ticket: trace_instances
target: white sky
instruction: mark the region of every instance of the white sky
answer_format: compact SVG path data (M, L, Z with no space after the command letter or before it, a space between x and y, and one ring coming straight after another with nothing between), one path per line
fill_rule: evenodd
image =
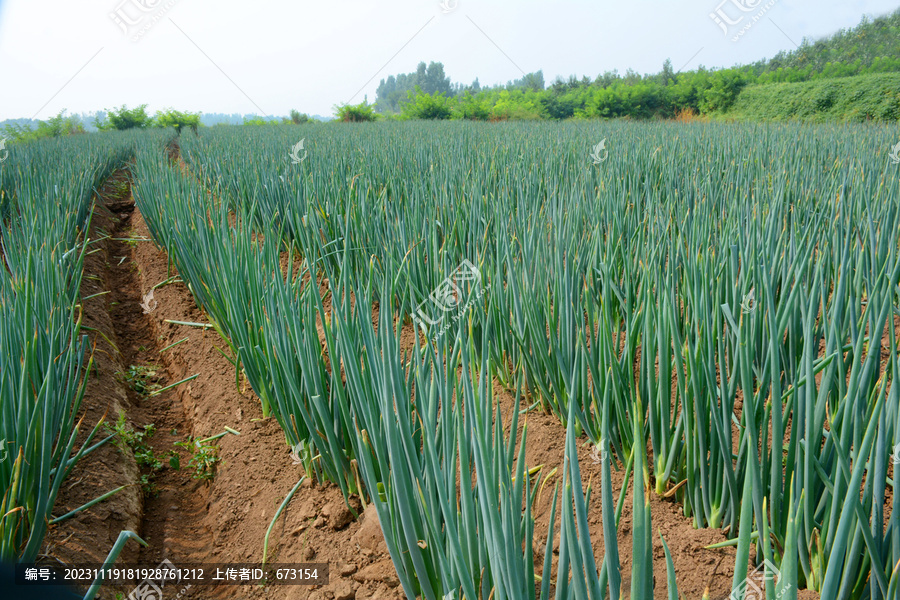
M335 104L375 100L377 83L391 74L413 71L419 61L441 61L453 82L503 83L542 68L548 86L557 75L595 76L607 70L658 72L667 56L676 70L748 63L794 47L804 37L817 38L858 24L863 14L880 15L900 7L900 0L724 0L685 0L677 3L645 0L445 0L453 9L444 14L438 0L299 0L295 1L179 0L0 0L0 118L33 117L45 119L61 111L82 112L147 103L151 112L166 107L192 111L286 115L292 107L311 114L332 115ZM768 2L774 5L735 43L709 17L718 8L733 20L746 13L742 26ZM137 41L131 41L110 16L118 10L120 17L147 24L157 15L157 22ZM743 14L733 2L757 8Z

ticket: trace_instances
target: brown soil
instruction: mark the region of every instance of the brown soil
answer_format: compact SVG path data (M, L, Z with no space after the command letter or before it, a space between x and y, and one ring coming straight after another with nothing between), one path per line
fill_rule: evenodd
M165 458L152 480L155 490L143 494L133 456L109 444L80 462L61 496L54 514L61 514L121 484L131 484L126 490L57 526L49 535L46 554L70 564L102 561L121 529L133 529L150 544L145 550L130 541L119 562L155 566L165 557L175 564L262 562L264 535L281 501L302 476L301 467L292 463L283 433L274 419L262 419L259 401L242 377L238 390L234 367L216 348L228 354L227 345L213 330L172 324L166 320L209 323L183 282L170 283L155 290L156 307L146 315L140 304L145 293L174 274L165 252L150 242L131 243L109 239L98 245L102 250L89 258L86 271L85 296L107 290L111 293L85 301L85 323L100 330L115 346L96 333L95 370L82 408L89 424L108 411L112 420L123 409L135 430L152 423L157 431L148 441L157 455L179 452L181 470L171 468ZM316 562L329 564L330 584L318 587L207 587L188 590L181 598L366 599L399 599L404 597L372 512L354 521L337 487L306 482L302 485L275 526L269 542L269 561L283 563ZM678 504L651 496L656 599L666 598L665 561L658 534L661 530L672 553L682 597L699 600L708 587L710 599L728 597L733 569L734 549L704 550L704 546L726 539L720 531L694 529ZM556 417L533 412L528 415L527 463L561 471L565 433ZM100 201L109 209L98 208L93 227L109 231L113 238L150 239L150 234L132 199L106 197L101 189ZM196 480L187 466L191 455L172 443L221 434L226 426L241 432L217 439L220 459L210 480ZM594 484L589 517L597 563L604 557L599 502L600 469L591 460L589 446L582 446L579 458L585 485ZM153 397L133 391L121 375L132 365L156 366L153 383L163 387L198 373L199 377ZM549 481L537 505L534 548L537 565L543 561L552 491L559 475ZM629 491L618 532L624 593L630 589L631 495ZM507 420L513 407L524 408L509 392L495 385L495 397ZM612 471L616 499L623 484L623 470ZM100 598L111 598L128 588L103 589ZM162 349L184 338L188 340L160 354ZM410 329L401 345L413 343Z
M129 486L105 502L99 504L73 518L50 527L42 554L67 564L103 562L122 530L136 531L140 528L143 498L139 484L139 472L133 456L123 454L109 442L77 463L67 481L63 484L54 509L54 516L62 515L81 506L102 494L123 485ZM82 288L83 324L95 330L87 330L93 350L93 362L81 411L83 419L77 447L81 446L90 431L104 416L114 421L121 411L129 411L132 406L125 387L116 374L125 370L120 350L122 343L116 334L117 328L109 308L114 301L111 294L95 295L114 289L111 280L111 261L118 262L118 258L112 259L109 239L92 244L99 251L86 257ZM122 198L117 196L116 187L127 180L126 172L115 173L101 188L92 219L90 239L97 240L114 230L119 219L116 211L129 209L122 204ZM129 543L120 560L133 562L138 559L137 544ZM109 435L101 429L95 441Z

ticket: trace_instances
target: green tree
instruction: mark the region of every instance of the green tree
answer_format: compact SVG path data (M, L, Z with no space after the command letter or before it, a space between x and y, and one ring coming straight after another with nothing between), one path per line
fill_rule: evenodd
M456 114L459 118L471 120L489 120L491 107L489 102L486 97L486 93L483 92L472 95L467 89L459 100L456 107Z
M135 108L129 110L125 104L118 109L107 110L107 116L105 122L95 121L97 128L104 131L111 130L124 130L136 128L144 128L152 126L152 118L147 114L146 110L147 104L143 104Z
M408 100L401 106L401 117L408 119L421 119L438 120L451 118L452 112L452 104L451 100L441 93L433 94L424 93L420 87L416 86L415 91L408 92Z
M659 81L661 85L666 86L670 85L670 82L674 84L676 79L676 74L673 69L671 61L668 57L664 62L662 70L659 75Z
M189 128L196 134L200 123L200 113L195 113L183 112L172 109L167 110L156 113L154 121L156 126L164 128L169 127L173 127L180 136L182 128Z
M303 124L309 122L310 118L306 113L301 113L293 108L290 112L290 119L291 123L296 124Z
M444 94L449 95L451 92L451 87L450 78L445 75L443 64L439 62L431 62L428 66L422 79L416 83L427 94Z
M526 74L520 79L514 81L506 87L510 88L523 88L538 91L545 89L545 82L542 70L540 70L535 72Z
M550 118L556 120L560 120L569 118L573 116L575 111L575 103L572 98L554 94L547 94L540 97L540 101L545 110Z
M498 120L526 120L539 119L545 117L544 108L539 101L538 93L528 90L516 89L512 90L503 90L497 93L495 102L491 110L491 119Z
M366 101L357 105L343 105L335 107L336 115L337 119L343 122L366 122L375 121L377 117L372 105L369 105Z
M439 62L431 62L427 66L425 62L420 62L414 72L390 76L386 79L382 79L377 89L377 95L374 107L380 113L400 112L402 103L407 99L409 92L414 92L418 85L425 94L444 94L449 97L454 94L454 88L450 78L446 76L443 64Z
M705 113L726 111L732 105L740 91L749 82L746 74L736 69L726 69L714 72L710 80L711 86L703 92L700 107L701 112Z

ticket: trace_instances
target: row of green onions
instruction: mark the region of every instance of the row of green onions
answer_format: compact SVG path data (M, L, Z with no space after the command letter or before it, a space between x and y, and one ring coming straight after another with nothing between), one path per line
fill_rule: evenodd
M0 560L33 562L41 551L60 487L79 459L99 445L92 444L101 423L94 424L79 445L75 445L82 425L78 415L91 365L89 342L83 330L80 290L85 255L93 249L88 235L93 191L131 156L136 135L106 134L14 144L0 167L0 399Z
M288 127L245 134L224 130L181 141L183 154L197 179L177 173L154 155L138 173L154 237L165 245L232 348L266 410L278 417L290 444L305 443L308 468L352 491L367 490L394 477L387 427L361 427L381 405L380 417L402 419L396 391L419 389L418 377L466 349L471 355L470 385L489 375L512 389L523 387L536 405L557 415L572 435L609 444L614 463L634 464L635 499L654 493L675 495L697 527L725 528L739 551L733 586L738 590L751 561L778 565L783 589L809 587L829 598L888 598L897 585L900 554L900 512L883 504L893 483L892 454L900 436L900 389L896 386L898 297L898 174L884 156L894 131L886 127L639 124L412 124L321 128L300 166L286 159L290 139L309 130ZM486 295L468 308L471 332L464 323L414 352L435 353L434 364L377 352L397 374L389 381L355 368L361 351L374 352L409 323L408 316L464 258L479 266ZM392 317L367 341L352 318L351 297ZM636 572L647 573L651 540L648 514L634 545ZM592 139L613 139L609 160L596 167L585 156ZM616 589L618 559L603 560L603 582ZM400 497L378 506L384 521L401 514ZM401 523L393 536L410 539L423 533ZM284 274L278 261L286 255L302 266ZM563 494L563 515L570 500L577 509L577 494ZM328 310L318 284L327 282ZM405 467L409 486L417 477Z

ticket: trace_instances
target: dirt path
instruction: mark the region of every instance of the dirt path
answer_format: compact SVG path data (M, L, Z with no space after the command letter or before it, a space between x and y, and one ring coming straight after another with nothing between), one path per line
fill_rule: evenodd
M135 212L134 200L129 196L118 207L119 220L111 241L111 253L114 259L109 275L111 290L110 314L115 325L125 372L124 376L132 408L128 416L136 432L154 431L144 439L161 466L143 464L144 507L140 534L150 546L141 550L139 563L153 566L166 558L186 562L208 562L212 547L212 534L203 523L209 488L203 480L193 479L187 470L171 468L168 461L172 453L178 453L179 461L188 464L191 455L186 449L175 446L175 442L184 442L193 432L193 425L177 391L173 389L156 394L156 390L177 382L167 370L162 362L160 337L155 335L150 313L142 305L152 286L145 281L136 258L138 242L127 241L135 238L132 222ZM154 309L158 303L154 300L146 304Z
M128 486L109 500L49 529L42 553L52 561L68 565L103 562L121 530L140 530L143 499L139 484L139 470L132 455L121 453L113 444L106 444L77 463L71 475L61 488L53 515L62 515L119 486ZM99 190L91 226L92 253L86 257L81 291L84 323L93 351L93 362L80 415L84 418L78 446L104 415L114 422L118 413L130 410L131 406L127 390L116 374L126 370L119 352L120 343L109 311L111 260L109 233L116 228L119 217L114 211L129 192L127 171L121 170L112 175ZM121 556L121 560L133 562L138 559L138 544L129 543ZM109 433L102 430L97 437L101 439Z
M190 453L173 445L192 433L193 426L175 389L155 396L147 392L175 381L162 365L159 339L141 305L146 286L136 260L138 242L133 241L132 220L135 210L128 171L123 169L111 176L98 193L90 235L93 251L86 260L82 293L85 317L94 350L94 361L81 413L85 418L82 436L105 415L107 427L100 431L103 438L112 432L108 427L145 436L136 443L111 442L79 462L61 494L54 514L63 514L120 485L128 486L109 499L50 530L43 554L67 565L103 562L121 530L133 530L149 543L147 549L129 541L117 564L157 565L163 558L176 558L183 562L209 562L213 539L203 520L207 507L208 485L192 478L186 470L170 469L167 456L177 451L187 465ZM114 590L103 590L99 598L114 598Z

